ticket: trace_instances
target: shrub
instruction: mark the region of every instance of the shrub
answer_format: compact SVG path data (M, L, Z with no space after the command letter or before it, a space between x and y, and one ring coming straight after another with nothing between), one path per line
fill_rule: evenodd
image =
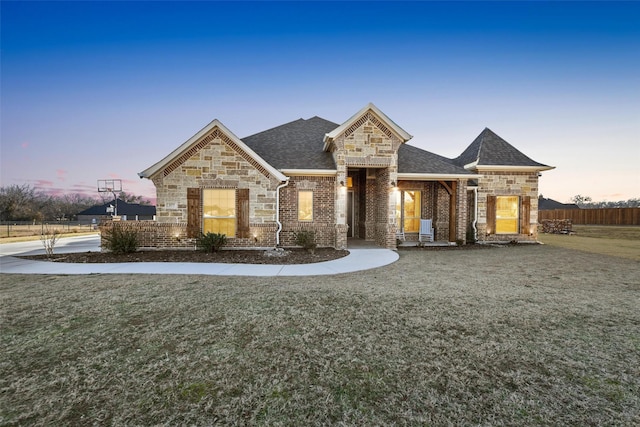
M197 245L200 250L207 252L215 252L219 250L222 246L226 244L227 240L226 235L218 233L207 232L206 234L201 233L200 237L197 240Z
M102 236L103 246L110 251L117 254L136 252L139 246L139 240L136 230L128 229L120 224L114 223L112 228L105 230Z
M295 235L295 244L301 246L305 249L311 253L314 253L315 249L317 245L315 241L315 233L312 231L308 231L304 230L293 234Z

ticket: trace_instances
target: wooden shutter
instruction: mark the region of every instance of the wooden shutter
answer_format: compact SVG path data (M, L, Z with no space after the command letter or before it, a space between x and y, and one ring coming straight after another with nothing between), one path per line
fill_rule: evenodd
M530 232L530 215L531 201L530 203L531 196L521 196L520 217L520 233L528 235Z
M496 196L492 195L487 195L486 208L486 212L487 234L495 234L496 224Z
M249 199L249 189L237 189L236 195L237 201L237 236L240 238L250 238L249 216L250 218Z
M187 237L194 238L199 236L201 232L201 188L187 188Z

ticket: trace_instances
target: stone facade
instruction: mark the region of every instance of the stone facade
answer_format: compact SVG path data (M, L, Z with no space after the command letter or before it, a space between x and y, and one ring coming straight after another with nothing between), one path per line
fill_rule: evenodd
M250 157L245 153L225 134L216 128L196 144L197 150L190 150L189 156L182 156L170 164L153 178L157 194L157 221L161 223L174 222L187 222L187 188L208 188L249 189L251 224L275 224L276 216L276 189L280 182L273 178Z
M366 187L359 191L357 199L358 207L365 207L364 222L360 216L357 222L359 236L369 240L374 240L380 247L395 248L395 205L390 193L391 183L397 182L397 151L401 143L400 139L374 114L370 111L359 118L333 140L332 153L337 169L335 199L335 209L336 225L343 227L347 224L346 211L347 193L338 183L347 181L350 168L362 170L375 169L375 180L366 180ZM340 242L339 249L346 248L346 234L349 228L344 228L344 236L339 236ZM366 203L362 203L364 197L362 191L366 191Z
M537 227L538 215L538 172L487 171L482 172L483 176L478 181L478 219L477 228L478 241L536 241L538 234ZM502 234L495 234L493 230L488 230L487 223L487 196L517 196L521 198L528 197L530 202L529 214L529 228L528 233ZM528 214L520 211L520 216Z

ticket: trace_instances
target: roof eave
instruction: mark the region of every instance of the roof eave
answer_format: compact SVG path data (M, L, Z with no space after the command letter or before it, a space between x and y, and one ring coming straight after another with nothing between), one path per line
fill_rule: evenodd
M398 173L397 176L398 180L419 180L428 181L439 180L462 179L474 179L481 178L482 175L467 173L469 174L453 174L431 173Z
M555 169L555 166L539 165L524 166L518 165L477 165L472 168L478 172L501 171L507 171L538 172L545 171Z
M280 171L284 174L288 176L337 176L337 170L333 169L281 169Z

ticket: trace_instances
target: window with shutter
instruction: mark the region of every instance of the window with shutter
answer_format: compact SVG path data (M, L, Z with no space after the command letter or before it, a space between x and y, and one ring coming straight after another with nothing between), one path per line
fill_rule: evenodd
M496 196L496 219L495 234L515 234L519 232L519 196Z
M209 232L223 234L229 237L236 237L236 221L237 217L236 198L236 190L232 189L203 189L202 201L203 209L203 233Z

